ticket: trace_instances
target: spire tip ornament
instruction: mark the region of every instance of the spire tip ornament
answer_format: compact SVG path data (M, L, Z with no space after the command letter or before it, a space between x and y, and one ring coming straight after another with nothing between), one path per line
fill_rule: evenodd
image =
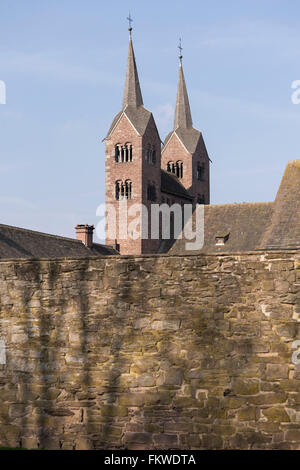
M131 38L132 29L133 29L131 25L131 24L133 21L131 17L130 10L129 12L129 16L127 18L129 25L128 29L130 37Z
M179 55L180 65L182 65L182 57L183 59L182 52L183 48L182 45L182 41L180 37L179 39L179 43L178 47L179 51Z

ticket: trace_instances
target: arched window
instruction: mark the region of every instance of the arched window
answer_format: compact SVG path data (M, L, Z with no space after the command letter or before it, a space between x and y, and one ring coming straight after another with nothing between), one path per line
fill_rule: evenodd
M181 161L177 161L176 164L176 176L179 178L183 178L183 163Z
M155 165L156 163L156 151L154 147L153 146L152 153L152 164Z
M116 200L120 200L121 188L121 181L117 180L119 181L116 181L115 186L115 198Z
M167 163L167 171L172 173L175 174L176 174L176 164L175 166L174 162L171 161Z
M126 143L124 147L125 158L125 162L132 162L132 145L130 143Z
M131 199L132 197L132 182L130 180L126 180L125 185L125 198L127 199Z
M201 181L204 181L205 177L205 169L204 165L199 162L197 165L197 179Z
M146 154L146 158L148 163L152 165L155 165L156 163L156 151L154 146L150 146L152 145L150 144L147 145Z
M132 144L128 143L124 144L126 145L116 144L115 147L115 162L117 163L132 162L132 157L133 153L132 148Z
M132 145L131 144L127 144L129 148L129 161L132 162Z
M117 144L115 146L115 161L118 163L120 160L120 146L121 145Z
M130 180L126 180L125 183L123 181L119 180L115 182L115 198L116 200L127 199L132 199L132 183Z
M154 184L148 184L147 191L147 199L150 201L155 202L156 200L156 189Z

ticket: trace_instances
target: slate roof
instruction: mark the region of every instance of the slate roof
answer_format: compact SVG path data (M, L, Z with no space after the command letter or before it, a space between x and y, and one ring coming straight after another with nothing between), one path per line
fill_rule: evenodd
M190 200L194 199L193 198L181 183L177 177L173 174L162 169L161 170L161 192L166 193L184 198Z
M192 128L192 119L189 101L185 80L182 65L180 61L178 84L176 103L174 121L174 131L178 128L185 128L187 129Z
M100 244L94 244L92 248L88 248L80 241L74 239L42 233L26 229L0 224L0 259L15 258L50 258L83 257L118 254L114 249Z
M131 38L130 36L126 75L123 98L123 109L128 105L136 108L143 105L142 95L139 80L135 57Z
M175 133L189 152L193 154L196 150L199 140L201 136L201 132L193 128L192 118L187 90L183 70L182 65L180 62L177 93L175 110L174 121L174 127L172 131L166 136L164 143L165 148L174 133Z
M270 202L264 203L248 203L215 205L205 205L204 210L204 245L200 252L208 253L229 252L237 252L252 251L258 248L265 232L270 223L273 212L274 203ZM186 253L185 243L189 240L183 239L177 240L168 246L165 244L170 254L181 253ZM224 245L216 245L216 237L224 237L229 234L228 239ZM200 251L193 251L194 254Z
M130 39L125 82L123 98L122 109L115 117L106 136L107 139L124 113L140 135L144 134L150 119L152 117L152 113L143 107L143 102L136 63L132 42L131 37Z
M266 232L261 244L261 249L300 248L300 160L296 160L288 163L279 188L275 201L274 210L270 226Z
M165 148L171 138L173 134L176 134L179 138L188 151L192 154L195 152L198 144L199 140L202 136L201 132L193 128L186 129L184 128L177 128L177 129L170 132L166 137L163 146Z
M300 160L288 162L281 184L274 202L213 205L206 205L204 209L205 224L204 229L204 245L200 252L207 253L230 252L240 252L260 250L293 249L300 249ZM162 242L159 252L167 252L171 254L182 253L192 253L191 251L187 252L185 245L188 240L182 239L174 240L166 240ZM216 237L223 237L230 234L224 245L216 245Z

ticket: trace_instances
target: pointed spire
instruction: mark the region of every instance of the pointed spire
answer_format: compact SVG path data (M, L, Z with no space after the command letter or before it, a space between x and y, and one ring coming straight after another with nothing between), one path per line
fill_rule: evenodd
M178 48L180 52L179 59L180 59L179 70L179 74L177 94L175 113L174 124L174 131L178 128L192 128L192 120L191 113L187 91L183 70L182 63L182 53L181 38Z
M123 100L123 109L128 105L136 108L143 105L143 101L140 86L136 64L131 35L132 28L131 25L132 20L129 13L128 22L129 20L129 46L126 76L124 91Z

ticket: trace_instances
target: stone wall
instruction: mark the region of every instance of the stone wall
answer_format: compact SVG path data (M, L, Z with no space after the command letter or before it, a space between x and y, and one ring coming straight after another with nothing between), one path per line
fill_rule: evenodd
M227 255L118 257L108 258L64 260L0 260L0 338L5 344L5 351L1 351L0 358L6 357L6 364L0 366L0 445L65 449L116 448L139 449L275 449L300 449L300 366L295 364L294 340L300 339L300 253L292 251Z

